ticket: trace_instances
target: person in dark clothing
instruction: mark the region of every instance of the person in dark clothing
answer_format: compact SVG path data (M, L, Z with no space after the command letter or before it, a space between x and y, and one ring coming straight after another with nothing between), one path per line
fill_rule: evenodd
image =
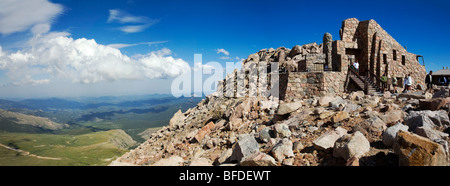
M432 71L430 71L429 74L426 75L425 82L427 85L427 89L425 90L425 94L429 89L431 94L432 92Z

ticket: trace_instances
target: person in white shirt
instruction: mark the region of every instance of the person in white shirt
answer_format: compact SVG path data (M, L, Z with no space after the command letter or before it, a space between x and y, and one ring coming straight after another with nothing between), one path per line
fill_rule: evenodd
M408 82L408 79L406 75L405 76L403 79L403 86L404 88L402 92L405 93L406 93L408 89L408 84L407 86Z
M409 73L407 77L405 77L405 83L404 81L405 86L405 90L403 90L407 92L411 91L413 83L413 80L410 74Z
M359 65L358 61L355 61L353 64L353 66L356 72L359 73Z

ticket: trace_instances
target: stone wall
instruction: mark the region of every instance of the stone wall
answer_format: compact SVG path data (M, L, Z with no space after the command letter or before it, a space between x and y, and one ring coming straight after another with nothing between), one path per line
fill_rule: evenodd
M292 72L287 75L286 89L285 93L284 100L288 102L298 98L307 98L315 96L320 96L328 94L340 93L345 91L344 83L342 83L346 81L346 74L341 72Z
M375 20L361 21L361 22L354 18L343 21L343 25L340 31L342 42L338 42L338 49L343 47L347 55L349 50L354 49L355 53L350 55L355 55L356 60L358 60L360 64L360 71L370 70L379 76L383 75L386 71L388 75L399 78L404 77L408 74L411 74L415 84L424 84L424 78L426 74L425 67L417 61L417 55L409 52L380 26ZM342 55L343 51L338 51L337 53Z

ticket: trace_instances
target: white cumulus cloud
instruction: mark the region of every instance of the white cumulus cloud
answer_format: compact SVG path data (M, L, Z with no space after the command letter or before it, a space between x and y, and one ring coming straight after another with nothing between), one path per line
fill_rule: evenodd
M68 36L68 33L54 33L50 33L36 36L29 42L31 46L29 49L20 50L13 53L8 53L2 50L0 45L0 70L4 70L15 85L32 84L42 84L49 83L52 78L64 79L68 79L75 83L81 83L85 84L128 79L149 79L174 77L191 68L188 63L181 59L177 59L171 56L172 51L166 48L156 51L150 52L149 54L130 57L121 53L119 49L99 44L95 40L86 38L74 39ZM32 77L51 77L47 78L36 79Z
M52 3L46 0L0 0L0 33L3 34L13 34L11 33L26 31L32 28L33 32L40 32L47 31L50 29L46 27L48 27L55 17L63 12L63 7L58 4Z

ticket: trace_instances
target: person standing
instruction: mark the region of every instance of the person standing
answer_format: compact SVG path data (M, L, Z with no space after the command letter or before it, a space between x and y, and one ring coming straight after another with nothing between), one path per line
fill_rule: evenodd
M359 73L359 65L358 61L354 61L356 62L353 64L355 69L358 75Z
M408 92L408 77L406 74L403 79L403 86L404 88L402 92L404 93Z
M395 74L392 76L392 80L393 90L394 88L393 93L397 93L397 91L396 87L398 82L396 77Z
M424 93L426 93L429 89L431 94L432 92L432 71L430 71L429 74L426 75L425 82L427 84L427 88Z
M409 75L408 73L407 82L407 86L408 92L412 90L413 80L410 73Z
M381 77L380 79L382 84L382 92L384 92L387 86L387 78L388 80L387 76L386 71Z

